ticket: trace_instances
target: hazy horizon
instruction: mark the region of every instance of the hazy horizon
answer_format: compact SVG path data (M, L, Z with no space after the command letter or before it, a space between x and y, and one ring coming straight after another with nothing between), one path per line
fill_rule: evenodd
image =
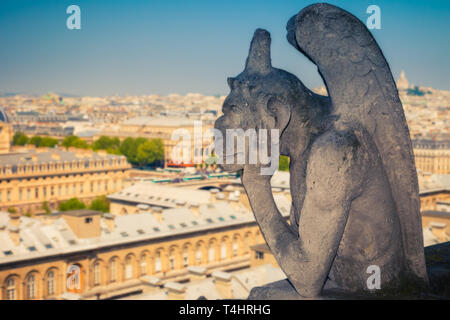
M2 49L0 53L0 94L13 93L39 95L51 92L71 96L96 96L170 94L199 93L205 95L226 95L228 91L226 78L242 72L253 31L260 27L268 30L272 37L272 65L295 74L310 90L323 85L315 66L305 57L287 43L285 25L289 18L306 6L317 1L247 1L214 2L203 0L182 1L174 0L164 2L133 0L120 2L83 0L70 1L46 0L38 2L30 0L7 0L0 3L0 32L2 36ZM328 1L349 11L364 22L370 16L366 12L368 5L375 4L381 8L381 30L371 30L384 53L396 80L403 69L411 84L450 91L450 65L447 54L450 50L448 35L450 28L450 2L437 0L424 2L406 0L393 3L389 1L339 1ZM81 30L68 30L66 26L66 9L71 3L81 7Z

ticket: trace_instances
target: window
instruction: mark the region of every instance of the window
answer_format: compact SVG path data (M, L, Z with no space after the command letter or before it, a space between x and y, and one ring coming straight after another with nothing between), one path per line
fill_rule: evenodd
M132 279L133 274L132 263L131 259L129 256L126 260L125 271L125 279L127 280Z
M238 254L238 246L237 239L234 239L232 247L233 252L233 256L237 256Z
M196 262L197 264L201 264L202 262L202 252L201 248L202 249L200 245L198 245L196 251Z
M140 266L141 268L141 275L146 275L147 273L147 258L146 254L143 254L141 258Z
M35 279L34 275L30 275L27 280L27 298L30 299L34 299L36 296L36 286Z
M225 241L224 240L221 244L221 259L226 259L227 257L227 245Z
M85 218L85 222L86 224L91 223L92 223L93 219L89 217L87 218Z
M16 293L15 280L12 278L7 281L6 292L6 296L8 300L15 300L16 298Z
M174 253L175 252L171 251L169 259L169 264L170 270L174 270L175 268L175 258Z
M47 277L47 294L50 296L55 294L55 276L54 271L49 271Z
M186 267L188 266L188 250L186 247L183 252L183 266Z
M116 280L117 268L116 264L116 260L112 260L110 264L110 282L115 282Z
M211 243L209 247L208 254L208 258L209 262L213 262L215 259L215 251L213 243Z
M249 237L248 233L245 237L244 242L244 247L245 253L248 253L249 249Z
M94 268L94 285L97 286L100 284L100 265L97 261L97 263L95 263Z
M156 273L161 272L161 252L158 252L155 259L155 271Z

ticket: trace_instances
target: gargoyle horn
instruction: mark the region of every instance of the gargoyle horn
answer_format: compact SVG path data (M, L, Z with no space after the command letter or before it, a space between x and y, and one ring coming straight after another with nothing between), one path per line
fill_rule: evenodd
M271 65L270 50L271 39L268 31L261 29L257 29L254 34L251 44L244 72L250 75L252 74L259 75L267 75L271 71L272 67Z

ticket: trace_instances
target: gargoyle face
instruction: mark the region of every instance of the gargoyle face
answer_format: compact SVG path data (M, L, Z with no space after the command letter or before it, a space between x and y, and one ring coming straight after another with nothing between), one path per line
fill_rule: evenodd
M271 81L268 79L249 80L241 75L235 78L229 78L228 81L231 91L225 100L222 107L223 115L216 120L215 127L221 133L220 137L215 136L216 154L221 159L222 167L227 171L236 171L242 169L248 164L258 164L262 162L260 157L268 157L272 150L271 149L272 134L276 134L277 142L281 134L289 122L290 114L290 108L283 103L278 95L265 89L265 86L259 83L265 81Z
M231 91L224 102L222 107L223 115L215 121L215 127L221 134L215 136L215 151L225 171L236 171L242 169L248 164L263 163L261 156L268 156L270 151L272 135L277 134L279 139L282 132L289 122L291 108L286 105L286 84L281 71L272 67L270 61L270 35L266 30L257 29L254 35L244 71L236 77L227 79ZM266 149L261 150L261 140L266 143Z

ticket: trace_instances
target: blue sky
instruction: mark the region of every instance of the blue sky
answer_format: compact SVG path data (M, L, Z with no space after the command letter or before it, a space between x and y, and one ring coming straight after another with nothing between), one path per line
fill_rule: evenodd
M232 0L226 1L176 0L156 1L44 0L1 0L0 6L0 93L15 92L40 94L50 92L80 95L147 94L159 94L197 92L205 94L227 94L226 78L242 71L253 31L260 26L272 34L272 64L295 74L308 86L313 88L322 84L315 66L288 44L285 38L285 26L288 19L313 1ZM370 4L377 4L381 10L381 30L372 30L389 63L396 78L403 69L411 83L450 90L449 34L450 30L450 1L378 1L348 1L328 1L349 11L365 22L369 15L365 11ZM66 25L66 9L71 3L81 7L81 30L67 30Z

